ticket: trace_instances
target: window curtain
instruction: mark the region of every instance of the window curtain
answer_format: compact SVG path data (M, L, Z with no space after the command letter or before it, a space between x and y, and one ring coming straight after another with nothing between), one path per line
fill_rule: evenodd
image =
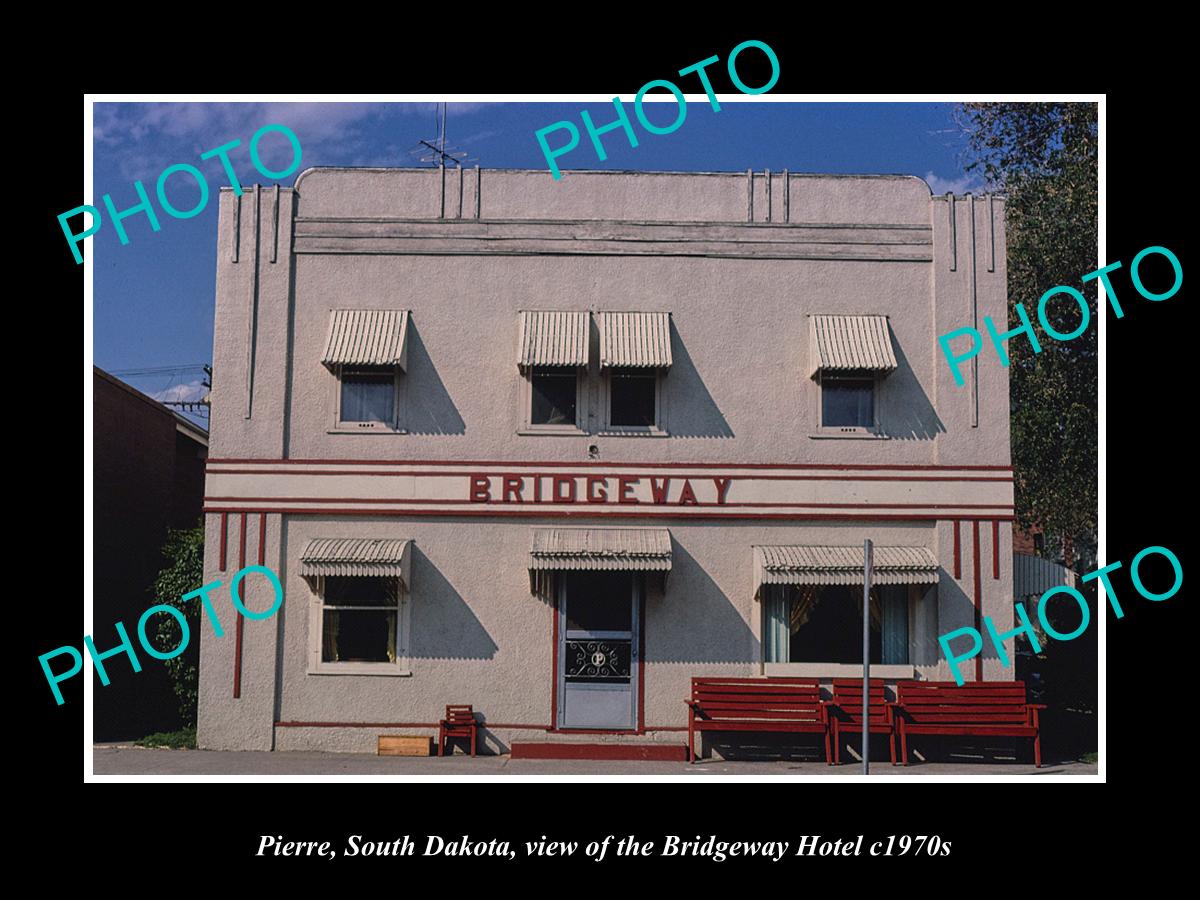
M882 629L884 620L882 604L880 597L880 590L878 586L873 586L870 592L868 605L871 625L874 630L878 631ZM852 596L851 600L858 618L862 618L862 587L855 587L851 589Z
M396 646L397 628L397 619L398 611L392 612L387 618L389 626L388 634L387 651L388 661L394 664L397 660Z
M908 664L908 590L903 586L891 586L883 591L882 604L882 663L887 664Z
M809 621L810 617L820 600L820 587L816 585L803 585L788 590L792 597L790 613L790 633L794 634Z
M766 591L764 644L765 648L765 661L781 663L789 661L789 596L785 589L777 586L769 586Z
M329 662L339 661L338 644L339 618L337 613L332 611L324 611L323 646L322 660Z

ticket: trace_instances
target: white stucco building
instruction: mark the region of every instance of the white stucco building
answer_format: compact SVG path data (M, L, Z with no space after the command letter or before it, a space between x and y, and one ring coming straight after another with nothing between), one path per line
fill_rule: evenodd
M1013 626L1008 371L993 358L976 358L963 387L956 387L935 339L951 329L1006 317L1003 199L937 196L917 177L739 173L567 172L556 182L543 170L309 169L292 188L221 192L211 440L206 492L206 581L228 580L241 565L261 562L280 573L286 600L272 619L240 622L220 640L202 627L199 744L208 748L373 750L378 734L432 734L447 704L473 704L491 752L525 742L682 744L690 677L709 674L859 674L862 540L873 539L878 590L871 609L873 672L888 678L951 678L936 636L990 616L1002 631ZM1012 680L991 646L961 668L966 679ZM250 578L249 605L268 606L270 587Z

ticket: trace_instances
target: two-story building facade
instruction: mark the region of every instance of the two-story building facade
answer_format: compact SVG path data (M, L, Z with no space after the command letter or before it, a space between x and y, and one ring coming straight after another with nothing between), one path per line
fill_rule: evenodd
M725 173L566 172L559 182L542 170L310 169L292 187L221 192L211 438L206 487L206 581L227 581L242 565L263 564L278 572L286 599L272 619L227 621L223 639L202 626L199 744L208 748L373 750L378 734L431 734L448 703L473 705L493 753L523 742L681 744L692 675L810 675L824 679L861 673L863 539L874 542L874 588L869 609L873 674L886 678L951 678L936 637L989 616L1002 632L1012 627L1012 487L1007 370L990 357L976 359L958 388L936 346L940 333L1006 317L1003 199L937 196L917 177ZM966 680L1012 679L991 647L961 667ZM243 583L250 607L269 606L271 586L253 574Z

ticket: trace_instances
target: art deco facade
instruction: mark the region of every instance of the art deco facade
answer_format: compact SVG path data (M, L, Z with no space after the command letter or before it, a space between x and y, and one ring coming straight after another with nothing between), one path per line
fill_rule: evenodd
M280 573L286 601L271 620L237 622L234 640L203 633L199 741L207 748L373 750L377 734L430 734L447 704L473 704L492 752L523 742L681 742L690 676L712 674L850 675L861 671L862 540L874 541L877 586L870 607L873 672L886 678L950 678L936 636L990 616L1002 631L1013 627L1008 372L995 360L977 361L960 389L937 351L938 334L1006 314L1003 200L993 197L933 197L921 179L895 176L570 172L556 182L543 170L311 169L292 188L221 193L211 444L206 491L206 580L227 580L242 564L263 563ZM1012 679L990 648L961 668L966 679ZM268 606L270 586L250 578L249 605Z

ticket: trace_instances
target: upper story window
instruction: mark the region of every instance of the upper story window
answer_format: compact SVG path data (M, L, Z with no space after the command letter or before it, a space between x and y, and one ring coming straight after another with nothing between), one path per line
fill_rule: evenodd
M337 309L331 311L329 332L322 362L336 377L331 432L374 432L395 433L403 431L400 399L401 375L406 370L408 314L406 310Z
M579 383L580 379L578 370L565 367L536 367L529 374L531 393L530 426L564 426L577 427Z
M655 427L658 423L658 372L616 371L610 373L609 390L609 418L608 423L611 428L626 428Z
M820 378L821 404L821 427L843 427L850 426L869 429L876 428L875 410L876 380L869 372L859 377L823 373Z
M397 384L398 378L396 370L350 369L342 368L339 374L340 390L337 424L354 424L371 423L394 427L397 415L396 410Z
M663 402L663 382L672 363L669 312L608 312L595 313L599 337L602 407L601 429L606 432L621 433L665 434Z
M818 398L816 414L817 432L814 437L839 436L880 436L880 389L883 379L898 367L886 316L810 315L810 346L812 375L818 387Z
M585 434L586 418L581 402L589 359L589 319L587 311L521 311L518 366L524 378L522 394L522 433L543 434Z

